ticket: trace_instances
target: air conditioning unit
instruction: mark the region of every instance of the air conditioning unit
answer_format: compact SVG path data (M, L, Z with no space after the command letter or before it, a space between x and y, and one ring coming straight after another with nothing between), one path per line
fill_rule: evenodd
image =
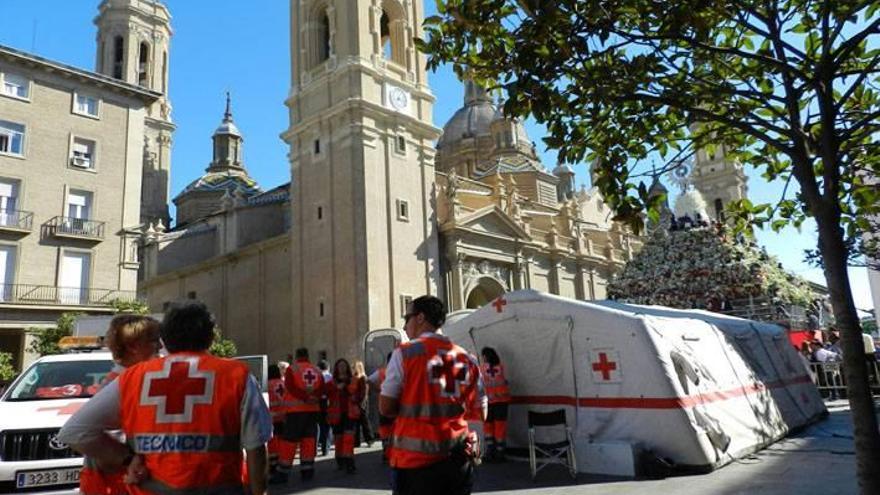
M81 168L91 168L91 160L88 158L79 156L75 156L71 158L71 165Z

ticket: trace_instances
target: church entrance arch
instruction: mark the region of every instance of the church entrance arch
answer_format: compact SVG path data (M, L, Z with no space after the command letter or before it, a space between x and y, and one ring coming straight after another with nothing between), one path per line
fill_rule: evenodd
M489 277L481 277L477 282L476 286L469 292L466 301L466 308L471 309L477 309L484 306L503 294L505 290L504 286L499 282L493 278Z

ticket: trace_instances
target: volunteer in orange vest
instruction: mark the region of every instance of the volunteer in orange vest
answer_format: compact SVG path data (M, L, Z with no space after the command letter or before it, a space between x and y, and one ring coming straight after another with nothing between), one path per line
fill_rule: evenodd
M300 348L295 351L295 359L286 370L284 380L289 402L282 436L280 458L280 467L285 473L291 469L298 446L300 453L300 473L303 481L311 480L314 475L314 463L316 455L316 441L318 416L320 411L320 399L324 392L324 380L321 371L309 362L308 349Z
M104 378L99 388L103 388L117 378L125 369L143 361L156 357L161 346L158 321L147 316L131 315L118 315L111 320L104 342L112 354L115 366ZM80 493L84 495L126 495L128 491L124 482L125 468L119 468L112 471L101 470L96 461L90 457L85 457L80 476Z
M170 355L140 363L128 369L116 380L103 389L68 421L59 434L59 440L97 461L99 465L112 468L128 466L126 480L133 495L147 494L168 495L186 493L244 494L242 450L246 451L246 464L249 477L249 494L260 495L266 494L267 460L266 443L271 438L272 421L258 385L243 362L211 356L207 351L213 339L214 321L204 304L195 302L172 306L165 316L159 332ZM121 428L128 442L121 443L105 431Z
M344 469L350 474L356 472L354 456L355 433L360 417L360 404L363 399L365 390L361 383L353 377L351 367L347 360L339 358L334 365L332 381L326 387L328 398L327 421L333 428L335 448L335 456L338 470Z
M379 414L379 422L378 433L382 443L383 449L382 463L386 463L388 459L388 451L390 444L390 438L394 420L386 416ZM368 378L368 382L371 388L380 393L381 387L385 379L387 364L390 361L392 353L388 353L386 360L386 365L379 368L372 373Z
M281 440L288 404L289 395L285 388L279 365L273 364L268 366L268 386L269 409L273 424L273 437L268 443L269 467L269 484L287 482L286 476L281 472L279 456L281 449Z
M396 495L466 495L471 493L474 461L478 454L475 435L468 430L467 418L476 417L484 421L486 417L487 400L480 377L479 366L475 358L438 332L445 322L446 314L444 303L434 296L422 296L412 301L405 317L405 330L411 340L394 351L388 365L380 397L380 414L395 418L389 454L392 468L392 487Z
M481 372L489 403L487 419L484 423L484 432L486 447L485 459L490 462L494 461L501 462L505 461L505 454L508 406L511 400L509 386L504 372L504 368L496 351L491 347L484 347L481 351L482 361Z

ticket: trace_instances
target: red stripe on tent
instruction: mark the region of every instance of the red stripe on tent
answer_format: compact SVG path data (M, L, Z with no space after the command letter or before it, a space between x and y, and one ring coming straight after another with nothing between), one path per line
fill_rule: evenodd
M727 400L757 393L767 389L775 389L797 384L812 383L810 376L802 375L795 378L763 383L721 391L709 392L680 397L659 398L641 397L610 397L578 398L571 396L512 396L512 402L518 404L530 404L559 405L602 408L657 409L680 409L692 407L698 405Z

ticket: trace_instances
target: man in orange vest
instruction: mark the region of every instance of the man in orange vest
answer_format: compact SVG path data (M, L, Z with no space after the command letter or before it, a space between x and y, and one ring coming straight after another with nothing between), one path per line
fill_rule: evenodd
M505 458L506 435L508 411L508 406L511 400L508 382L505 375L504 368L496 351L491 347L484 347L481 351L483 362L481 369L481 374L486 390L489 403L488 416L484 424L484 434L487 448L485 456L486 460L503 462Z
M390 446L390 441L394 419L380 414L378 432L383 448L383 455L382 460L383 464L388 461L388 453ZM377 392L381 391L382 384L384 383L387 369L387 365L391 358L392 353L388 353L386 360L386 364L373 372L368 378L368 382L371 388Z
M296 358L286 370L284 380L289 402L286 406L287 413L282 438L280 455L281 469L289 471L293 463L298 445L300 452L300 473L303 481L311 480L314 475L314 463L316 455L316 447L317 423L320 410L320 400L324 392L324 379L321 371L309 362L309 354L307 348L298 348L295 354Z
M269 408L273 423L273 436L268 444L268 448L270 471L269 483L272 484L286 482L286 477L282 474L280 469L281 435L282 435L287 409L286 399L288 398L280 368L277 364L268 365L268 388Z
M190 302L173 306L166 314L161 327L161 336L170 355L143 362L126 370L120 377L103 389L71 418L59 434L59 439L106 467L129 465L128 478L131 494L219 493L244 494L242 450L245 450L250 494L262 495L266 494L267 462L266 444L273 434L271 417L255 380L244 363L212 356L207 352L213 338L214 320L202 303ZM125 445L105 432L121 428L128 440Z
M485 421L487 410L487 399L480 377L479 366L475 358L438 332L445 321L446 311L443 302L433 296L422 296L412 301L405 317L405 331L411 340L394 351L388 365L380 396L379 409L381 414L395 418L389 451L394 493L398 495L470 495L473 482L473 461L476 454L475 435L469 431L466 418L475 417Z

